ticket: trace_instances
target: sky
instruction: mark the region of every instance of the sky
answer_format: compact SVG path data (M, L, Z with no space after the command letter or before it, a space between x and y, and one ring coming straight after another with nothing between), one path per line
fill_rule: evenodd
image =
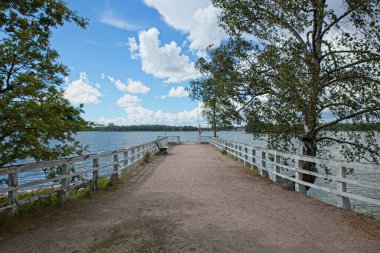
M185 88L189 86L189 81L200 76L194 65L199 57L205 55L205 50L209 45L218 46L227 36L218 25L219 10L213 7L210 0L193 0L189 1L169 0L68 0L69 9L76 10L78 14L89 19L89 26L84 30L73 24L66 24L53 32L52 45L61 55L60 61L69 67L70 73L63 87L66 97L74 106L85 104L83 118L92 122L104 124L113 123L117 125L152 124L185 125L198 125L198 114L203 125L207 125L201 114L201 103L190 99Z

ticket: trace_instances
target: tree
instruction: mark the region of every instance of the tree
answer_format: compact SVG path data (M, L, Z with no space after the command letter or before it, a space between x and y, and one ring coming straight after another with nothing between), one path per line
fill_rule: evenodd
M18 159L33 158L38 161L58 158L81 152L83 147L74 139L76 132L87 126L86 122L81 118L82 106L74 107L63 96L63 91L58 88L63 83L63 79L68 73L67 68L58 61L60 54L50 46L51 30L61 26L66 22L73 22L83 28L88 24L87 20L68 8L65 2L58 0L32 0L16 1L6 0L1 2L0 13L0 142L0 167L13 162Z
M275 0L213 0L213 5L221 9L220 24L228 33L238 49L230 52L234 64L240 66L234 68L243 77L238 84L232 81L231 85L239 85L246 94L236 101L236 108L247 122L256 122L265 127L265 133L268 134L269 147L282 150L297 149L293 144L296 138L302 145L302 154L314 156L325 151L322 147L340 144L343 157L349 160L363 160L379 163L380 149L374 133L370 131L365 133L330 131L334 125L341 123L351 123L355 125L370 123L379 124L380 112L380 0L342 0L340 6L334 7L334 1L318 0L285 1ZM314 163L305 163L304 168L310 170L316 170ZM228 78L224 78L223 85L228 84ZM307 181L313 182L315 178L309 177ZM212 65L213 58L209 58Z
M238 82L238 72L233 69L235 66L232 61L231 54L228 52L232 49L228 45L220 47L216 50L210 48L207 50L211 59L208 63L202 56L196 63L196 68L201 72L201 77L190 82L189 94L192 99L203 101L203 109L202 113L211 125L211 129L214 133L214 137L216 137L216 132L221 129L231 127L233 122L240 122L240 115L235 110L235 101L239 99L240 90L239 86L230 85L225 82L227 77L235 82Z

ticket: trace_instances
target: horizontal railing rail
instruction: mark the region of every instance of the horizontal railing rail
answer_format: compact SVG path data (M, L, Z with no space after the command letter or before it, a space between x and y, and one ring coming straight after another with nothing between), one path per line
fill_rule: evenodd
M7 194L7 201L0 207L0 211L7 211L9 217L14 216L19 206L35 200L48 197L53 195L57 195L60 202L65 202L68 198L69 190L76 187L86 185L90 185L90 190L94 191L99 188L99 179L108 177L110 182L115 181L121 172L130 168L141 161L146 154L150 154L157 151L157 146L154 142L150 142L123 149L60 159L59 160L22 164L0 168L0 177L5 175L7 184L6 187L0 187L0 194ZM38 179L28 182L20 183L19 179L22 174L35 172L42 169L48 169L50 168L59 168L60 173L50 178ZM19 194L29 188L32 188L36 193L31 197L23 199L19 199ZM159 140L161 145L167 145L168 138L160 138ZM51 189L50 192L39 193L38 189ZM74 180L80 176L81 180Z
M159 136L156 138L160 139L165 138L167 139L167 143L170 144L180 144L181 142L180 136Z
M347 173L349 169L356 172L360 171L374 173L380 176L380 165L353 162L300 155L291 154L231 141L217 138L210 138L210 144L220 150L224 150L230 155L237 158L245 164L251 165L251 168L256 167L262 176L269 178L276 182L285 179L291 181L295 184L295 190L306 195L306 187L312 188L336 195L338 199L337 206L347 209L351 209L350 199L356 200L380 206L380 199L365 196L346 191L349 184L372 189L380 190L380 182L373 182L362 180L347 178ZM335 175L323 174L319 172L305 170L302 165L306 162L316 163L316 166L334 167ZM330 180L336 184L336 189L320 185L305 182L302 176L306 174L325 180ZM287 174L288 171L294 172L293 177ZM272 177L269 176L271 173Z

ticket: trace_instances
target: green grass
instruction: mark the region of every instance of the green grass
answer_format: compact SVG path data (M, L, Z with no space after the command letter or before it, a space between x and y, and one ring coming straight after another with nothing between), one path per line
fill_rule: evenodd
M227 155L227 150L226 149L222 149L220 152L222 153L220 154Z

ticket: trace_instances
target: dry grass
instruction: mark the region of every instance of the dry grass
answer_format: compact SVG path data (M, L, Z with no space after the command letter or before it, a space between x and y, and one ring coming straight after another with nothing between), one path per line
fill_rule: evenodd
M348 211L344 216L344 220L348 225L365 233L373 237L380 242L380 220L368 215L356 213L352 211Z

